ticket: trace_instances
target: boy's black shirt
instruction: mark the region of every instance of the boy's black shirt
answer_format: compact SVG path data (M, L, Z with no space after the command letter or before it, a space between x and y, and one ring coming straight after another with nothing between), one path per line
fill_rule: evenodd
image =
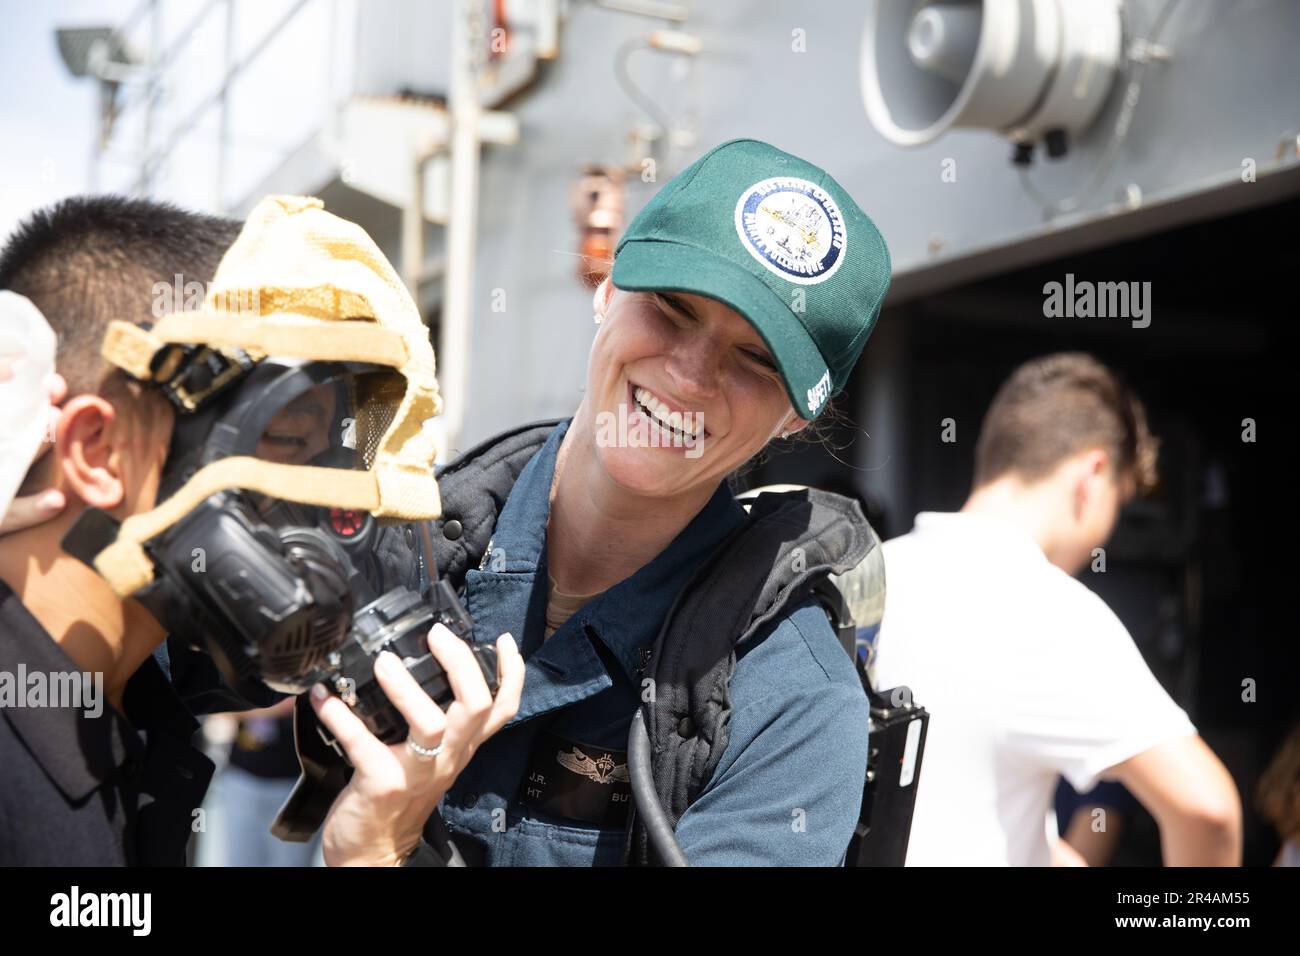
M214 770L212 762L190 743L198 725L152 657L129 680L123 697L126 718L104 699L99 717L86 717L84 706L73 708L0 706L0 865L108 866L131 865L185 865L187 843L203 818L197 813ZM16 683L22 663L27 673L70 673L80 669L0 580L0 670Z

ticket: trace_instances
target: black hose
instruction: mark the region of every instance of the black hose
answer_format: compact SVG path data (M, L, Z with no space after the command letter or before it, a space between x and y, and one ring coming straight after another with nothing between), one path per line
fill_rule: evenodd
M628 764L630 781L636 809L651 845L664 866L685 867L690 865L675 838L674 829L658 799L651 764L651 747L642 709L638 707L632 720L628 746Z

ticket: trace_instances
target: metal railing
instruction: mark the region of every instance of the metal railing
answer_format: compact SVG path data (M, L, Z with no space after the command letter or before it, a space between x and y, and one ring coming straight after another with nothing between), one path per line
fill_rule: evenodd
M142 129L139 149L134 161L138 166L130 192L149 196L154 191L156 179L172 150L217 110L216 177L214 193L218 212L226 212L231 150L231 90L236 81L264 56L274 41L301 16L305 9L323 0L297 0L255 41L245 54L236 58L236 0L208 0L188 19L166 46L162 46L162 19L164 0L143 0L116 29L119 37L128 44L147 31L148 41L139 45L148 50L139 81L124 88L115 119L119 121L134 114L140 115ZM224 7L223 63L214 85L202 93L198 102L164 130L159 122L158 106L169 75L183 68L188 50L203 34L202 25ZM337 19L337 4L330 0L332 18ZM98 150L97 162L105 157L103 146ZM332 97L328 109L337 106ZM332 21L331 36L336 32Z

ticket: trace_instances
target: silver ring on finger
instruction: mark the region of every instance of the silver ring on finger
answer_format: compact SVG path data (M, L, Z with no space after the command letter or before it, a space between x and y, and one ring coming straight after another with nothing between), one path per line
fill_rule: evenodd
M424 760L431 760L437 757L443 748L441 743L431 748L422 746L415 741L409 734L406 743L407 748L417 759Z

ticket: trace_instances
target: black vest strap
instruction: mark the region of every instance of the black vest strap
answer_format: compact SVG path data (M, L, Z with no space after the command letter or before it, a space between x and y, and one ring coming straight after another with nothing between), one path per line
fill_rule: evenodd
M723 542L686 585L663 624L646 671L653 680L653 696L642 707L650 742L653 774L658 797L673 827L709 781L727 745L731 701L728 689L736 664L736 649L785 608L808 594L814 581L825 573L843 573L863 561L876 543L857 501L813 488L794 491L762 494L753 502L748 521ZM644 865L653 862L646 835L634 816L629 832L629 863Z

